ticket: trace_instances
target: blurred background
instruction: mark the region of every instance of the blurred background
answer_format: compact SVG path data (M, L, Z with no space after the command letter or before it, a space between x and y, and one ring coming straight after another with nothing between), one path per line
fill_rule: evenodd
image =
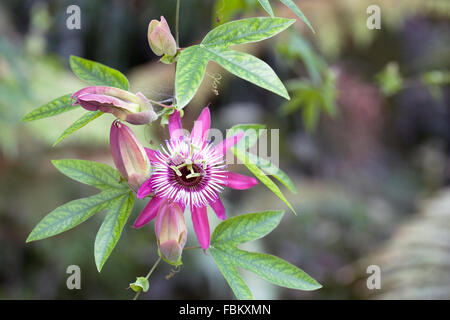
M450 2L446 0L296 0L316 30L315 35L299 20L292 29L269 40L240 47L269 63L289 89L292 100L288 101L229 74L211 62L200 91L186 109L185 123L191 123L206 104L210 101L214 127L224 130L238 123L265 123L269 128L280 129L280 166L293 180L299 192L294 195L283 187L284 193L300 215L294 216L288 209L279 227L265 238L246 245L248 249L275 254L301 268L324 285L316 292L303 292L276 287L247 272L243 273L255 297L261 299L450 299L450 90ZM157 257L153 224L137 231L129 227L146 202L139 200L117 246L100 274L96 270L93 254L94 239L103 217L99 214L69 232L41 241L25 244L26 237L45 214L68 201L94 194L94 189L65 178L50 164L51 159L74 158L94 160L112 165L108 142L111 115L104 116L69 137L54 148L50 147L63 130L81 115L81 110L30 123L19 121L27 112L55 98L86 86L71 73L68 64L70 54L98 61L123 71L130 80L131 90L161 101L172 96L174 67L159 63L148 47L146 34L149 21L163 14L174 29L175 0L47 1L3 0L0 5L0 299L130 299L134 294L126 287L138 276L144 276ZM211 258L196 249L184 253L184 267L169 280L170 266L166 264L159 267L150 279L150 292L141 299L233 299L232 293ZM212 27L236 18L266 15L256 0L183 0L181 4L180 41L182 47L199 42ZM226 191L223 195L228 216L270 209L287 209L284 204L263 185L244 192ZM168 130L155 124L133 128L147 144L157 146ZM66 289L66 267L73 264L80 266L82 290ZM77 4L81 10L81 30L69 30L66 26L67 6ZM368 6L373 4L381 7L381 30L369 30L366 25ZM366 285L368 265L379 265L381 272L381 290L369 290ZM277 0L271 0L276 16L295 18L294 14ZM197 245L195 237L190 236L187 245ZM211 214L211 225L220 222Z

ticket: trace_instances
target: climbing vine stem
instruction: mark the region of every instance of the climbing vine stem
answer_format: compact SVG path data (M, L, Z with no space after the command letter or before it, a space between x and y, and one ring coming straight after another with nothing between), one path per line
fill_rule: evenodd
M158 259L152 267L149 272L146 276L145 278L148 280L151 275L158 265L161 260L161 257L158 258ZM140 295L142 291L143 290L141 290L137 292L133 299L133 300L137 300Z
M175 23L175 28L176 44L178 48L179 46L179 18L180 4L180 0L177 0L176 6Z

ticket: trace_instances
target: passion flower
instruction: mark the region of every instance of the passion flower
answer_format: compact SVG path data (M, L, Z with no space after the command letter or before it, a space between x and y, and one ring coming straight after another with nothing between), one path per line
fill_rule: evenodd
M153 193L153 197L138 217L134 224L135 228L141 227L153 219L157 214L159 208L166 200L178 204L182 211L188 206L191 211L191 215L195 232L202 248L208 249L210 241L210 232L207 214L207 205L211 207L222 221L226 218L224 206L219 196L224 187L242 190L250 188L257 184L257 179L228 171L224 159L226 151L238 142L242 138L243 132L231 137L214 146L207 139L210 126L210 111L206 106L195 123L190 136L182 134L180 113L176 111L170 116L169 125L170 138L160 150L146 149L149 158L153 169L151 177L141 187L138 192L138 198L143 198Z

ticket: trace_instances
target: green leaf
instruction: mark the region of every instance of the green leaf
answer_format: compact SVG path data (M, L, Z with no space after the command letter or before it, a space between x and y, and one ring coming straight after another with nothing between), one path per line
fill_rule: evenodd
M209 47L214 46L229 47L227 46L260 41L274 36L287 28L295 22L295 20L275 17L253 17L255 18L250 18L238 20L226 23L215 28L208 33L203 40L201 44Z
M119 88L127 91L129 87L129 83L126 77L119 71L104 65L100 63L79 57L71 55L70 58L70 65L72 70L80 79L85 81L92 85L97 86L110 86Z
M303 113L302 111L304 125L307 132L313 132L317 126L319 119L320 113L319 106L318 106L316 101L314 100L309 99L306 103L303 108Z
M236 269L236 267L222 251L211 247L208 250L211 255L215 261L220 271L224 277L231 288L235 296L240 300L253 300L253 296L250 290Z
M261 5L268 14L272 17L274 17L274 14L271 6L269 0L258 0Z
M236 156L255 176L257 178L276 195L296 214L295 210L293 208L289 202L285 197L277 185L260 169L257 165L250 161L249 157L246 151L241 148L232 147L231 150Z
M283 18L260 17L258 18L251 18L230 22L217 27L207 34L200 45L195 45L182 50L178 57L175 80L175 92L177 103L177 108L181 109L185 107L195 95L203 79L208 61L212 60L218 63L232 73L255 84L289 99L289 95L283 85L274 72L266 63L248 54L234 51L226 47L233 45L263 40L271 37L284 30L296 21Z
M314 34L316 32L306 17L300 9L295 3L294 1L290 0L280 0L280 1L296 14L311 30Z
M306 273L300 269L284 260L272 255L261 253L248 252L229 245L222 245L214 247L216 251L220 251L224 255L223 259L228 259L231 263L254 273L265 280L276 285L289 288L307 291L315 290L322 287L319 283Z
M132 192L129 192L114 200L109 206L109 210L96 236L94 250L95 260L98 271L100 272L102 268L118 241L134 205L134 196Z
M257 156L253 154L248 152L247 155L249 160L261 169L268 174L272 175L274 177L279 181L288 189L293 193L297 193L297 189L292 181L285 172L268 160Z
M128 185L125 183L120 183L123 179L119 172L107 165L100 163L86 160L70 159L63 159L61 160L52 160L53 165L63 174L79 182L87 184L103 190L113 188L124 189L128 189Z
M82 116L63 132L53 145L53 147L63 140L68 136L74 132L80 129L103 114L103 112L99 111L93 112L89 111Z
M213 246L219 245L222 243L231 243L235 244L247 242L261 238L271 232L279 223L284 215L284 211L279 210L277 211L267 211L263 212L246 214L227 219L218 225L214 231L210 241Z
M318 84L322 82L321 70L325 69L327 68L323 60L312 48L309 42L305 39L297 32L292 32L290 38L288 45L288 49L291 54L295 55L300 58L304 63L309 75L311 79L314 84Z
M137 277L135 282L134 283L130 283L130 287L133 291L137 292L144 291L142 292L147 292L149 288L149 282L147 278L143 277Z
M54 116L65 112L73 110L78 108L80 106L76 105L76 106L72 105L74 101L71 97L71 94L68 94L55 99L48 103L40 107L33 110L27 114L22 118L22 121L32 121L40 119Z
M242 150L247 150L253 146L261 135L264 128L265 130L265 126L260 124L238 124L227 130L227 138L235 135L241 131L243 131L244 135L238 143L233 147ZM272 175L284 185L293 193L297 193L297 190L291 179L287 175L287 174L280 169L269 160L258 157L258 156L248 152L245 152L250 162L254 163L258 167L268 174Z
M249 54L232 50L227 48L217 47L202 46L203 49L208 52L209 58L214 61L233 74L239 77L277 94L287 99L290 99L287 91L283 84L270 66L263 61Z
M184 108L194 96L198 89L203 79L208 61L207 57L200 46L192 46L181 51L177 63L175 81L175 92L177 104L177 108L180 109Z
M213 60L235 75L282 96L289 100L289 96L284 86L275 73L266 63L248 54L234 51L226 47L233 45L263 40L271 37L284 30L296 21L283 18L260 17L239 20L227 23L217 27L207 34L200 45L195 45L182 50L178 58L175 79L175 92L177 103L177 108L181 109L185 107L195 95L203 79L208 61Z
M285 287L302 290L315 290L321 288L320 284L302 270L287 262L277 257L268 254L249 252L240 249L236 246L240 243L251 241L262 237L274 229L279 223L284 213L283 211L267 211L263 212L246 214L231 218L224 221L219 224L214 231L211 240L211 245L208 251L215 261L219 269L232 289L238 299L253 299L251 292L238 272L237 267L245 269L274 284Z
M32 231L25 242L35 241L56 235L73 228L86 220L96 213L106 208L112 200L120 196L124 193L124 190L112 189L87 198L78 199L71 201L57 208L45 216Z

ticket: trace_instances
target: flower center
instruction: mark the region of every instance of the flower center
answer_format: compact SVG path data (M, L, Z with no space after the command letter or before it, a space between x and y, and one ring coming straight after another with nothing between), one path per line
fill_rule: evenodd
M177 172L174 176L176 181L180 184L185 187L191 187L200 184L203 179L203 170L195 164L191 164L193 165L187 166L187 165L180 168L178 170L181 174L180 176Z
M166 141L166 149L162 146L161 150L155 153L155 159L152 161L153 173L151 178L152 182L152 189L158 197L170 199L171 201L181 203L187 207L192 206L198 207L205 206L210 202L216 199L226 183L226 173L225 166L223 162L223 156L219 154L208 144L196 145L191 142L189 138L183 139L175 139Z

